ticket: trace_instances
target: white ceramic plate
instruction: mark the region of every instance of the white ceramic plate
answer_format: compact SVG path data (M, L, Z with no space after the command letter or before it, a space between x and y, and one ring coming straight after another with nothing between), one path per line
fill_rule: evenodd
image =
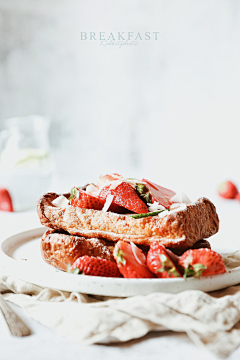
M17 234L8 238L1 243L0 260L1 268L20 279L30 282L39 286L68 291L73 291L90 294L124 297L138 295L145 295L154 292L161 292L178 293L178 292L191 289L196 290L201 290L207 292L217 290L222 288L240 283L240 267L234 269L224 274L206 277L182 279L136 279L114 278L109 278L89 276L70 274L60 271L47 264L42 260L40 252L40 241L41 237L46 230L44 227ZM221 252L220 248L215 250Z

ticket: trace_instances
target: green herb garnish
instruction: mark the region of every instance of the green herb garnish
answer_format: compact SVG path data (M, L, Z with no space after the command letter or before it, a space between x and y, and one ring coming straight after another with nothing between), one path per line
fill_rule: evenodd
M141 183L137 183L136 185L136 189L138 192L142 200L147 204L152 203L151 199L151 195L148 189L145 185Z
M153 212L138 214L130 215L126 215L134 218L138 218L136 219L150 216L155 216L164 211L169 210L167 209L165 210L161 210Z

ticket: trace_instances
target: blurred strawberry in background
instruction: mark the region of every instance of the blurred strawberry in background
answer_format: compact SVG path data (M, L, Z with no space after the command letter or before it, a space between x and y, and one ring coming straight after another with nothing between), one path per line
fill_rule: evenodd
M12 201L11 197L7 189L3 188L0 188L0 210L2 211L6 211L13 212L13 208Z
M237 188L235 184L234 185L231 181L227 181L223 183L218 187L218 194L222 197L226 199L235 199L240 201L240 193L239 193Z

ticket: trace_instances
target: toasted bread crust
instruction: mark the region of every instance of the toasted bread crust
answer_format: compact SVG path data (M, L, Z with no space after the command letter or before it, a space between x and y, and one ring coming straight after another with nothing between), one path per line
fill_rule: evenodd
M197 241L214 235L219 230L219 221L215 207L211 201L205 198L200 198L194 203L189 205L184 209L161 218L157 216L136 219L124 215L120 215L110 212L106 212L69 206L65 209L54 206L51 202L60 195L53 193L49 193L40 197L37 203L37 209L40 220L42 224L50 228L60 230L64 230L71 234L90 238L94 237L101 238L116 242L122 240L129 242L131 241L140 245L150 245L154 241L158 241L167 247L174 248L192 247ZM70 194L64 194L67 198Z
M103 259L109 260L114 262L113 251L114 248L113 243L104 240L92 238L88 239L81 237L77 236L73 236L65 233L61 233L55 230L48 230L43 236L41 242L41 254L44 261L53 266L61 270L65 271L69 263L72 265L77 258L85 255L102 258Z

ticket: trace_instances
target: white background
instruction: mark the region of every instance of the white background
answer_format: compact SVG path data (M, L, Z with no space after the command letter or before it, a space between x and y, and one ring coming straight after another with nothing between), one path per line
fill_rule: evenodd
M127 1L31 0L0 0L0 122L9 117L26 115L34 113L49 115L52 119L51 138L58 176L66 191L70 186L86 182L97 181L99 175L108 172L117 172L130 177L148 177L164 186L177 190L183 190L193 199L203 195L211 197L215 194L217 185L228 178L238 182L240 178L239 114L240 110L240 2L236 0L154 1ZM160 31L159 41L139 41L138 46L117 48L116 46L102 47L99 41L81 41L80 31L104 31L108 34L120 31L147 32Z
M98 180L99 175L108 172L117 172L130 177L146 177L176 191L182 190L192 199L202 196L210 197L216 205L220 218L220 232L211 240L216 244L240 248L239 225L240 203L218 199L216 192L217 185L228 178L240 185L240 147L239 136L240 124L240 0L114 0L0 0L0 129L4 119L36 113L50 116L52 120L50 138L57 172L56 190L68 191L71 186ZM120 347L84 347L61 338L24 316L34 333L29 339L15 339L7 338L1 326L2 338L1 350L4 360L12 359L17 353L23 358L51 359L55 357L64 359L78 355L88 359L96 357L107 359L129 357L159 359L162 353L164 359L191 358L212 360L214 356L198 349L183 335L150 335L142 341L125 344ZM136 47L102 47L99 41L80 41L80 31L115 33L119 31L145 32L160 31L159 41L140 41ZM5 214L1 213L1 239L15 232L38 226L39 222L35 213ZM239 358L238 352L232 355L231 359Z

